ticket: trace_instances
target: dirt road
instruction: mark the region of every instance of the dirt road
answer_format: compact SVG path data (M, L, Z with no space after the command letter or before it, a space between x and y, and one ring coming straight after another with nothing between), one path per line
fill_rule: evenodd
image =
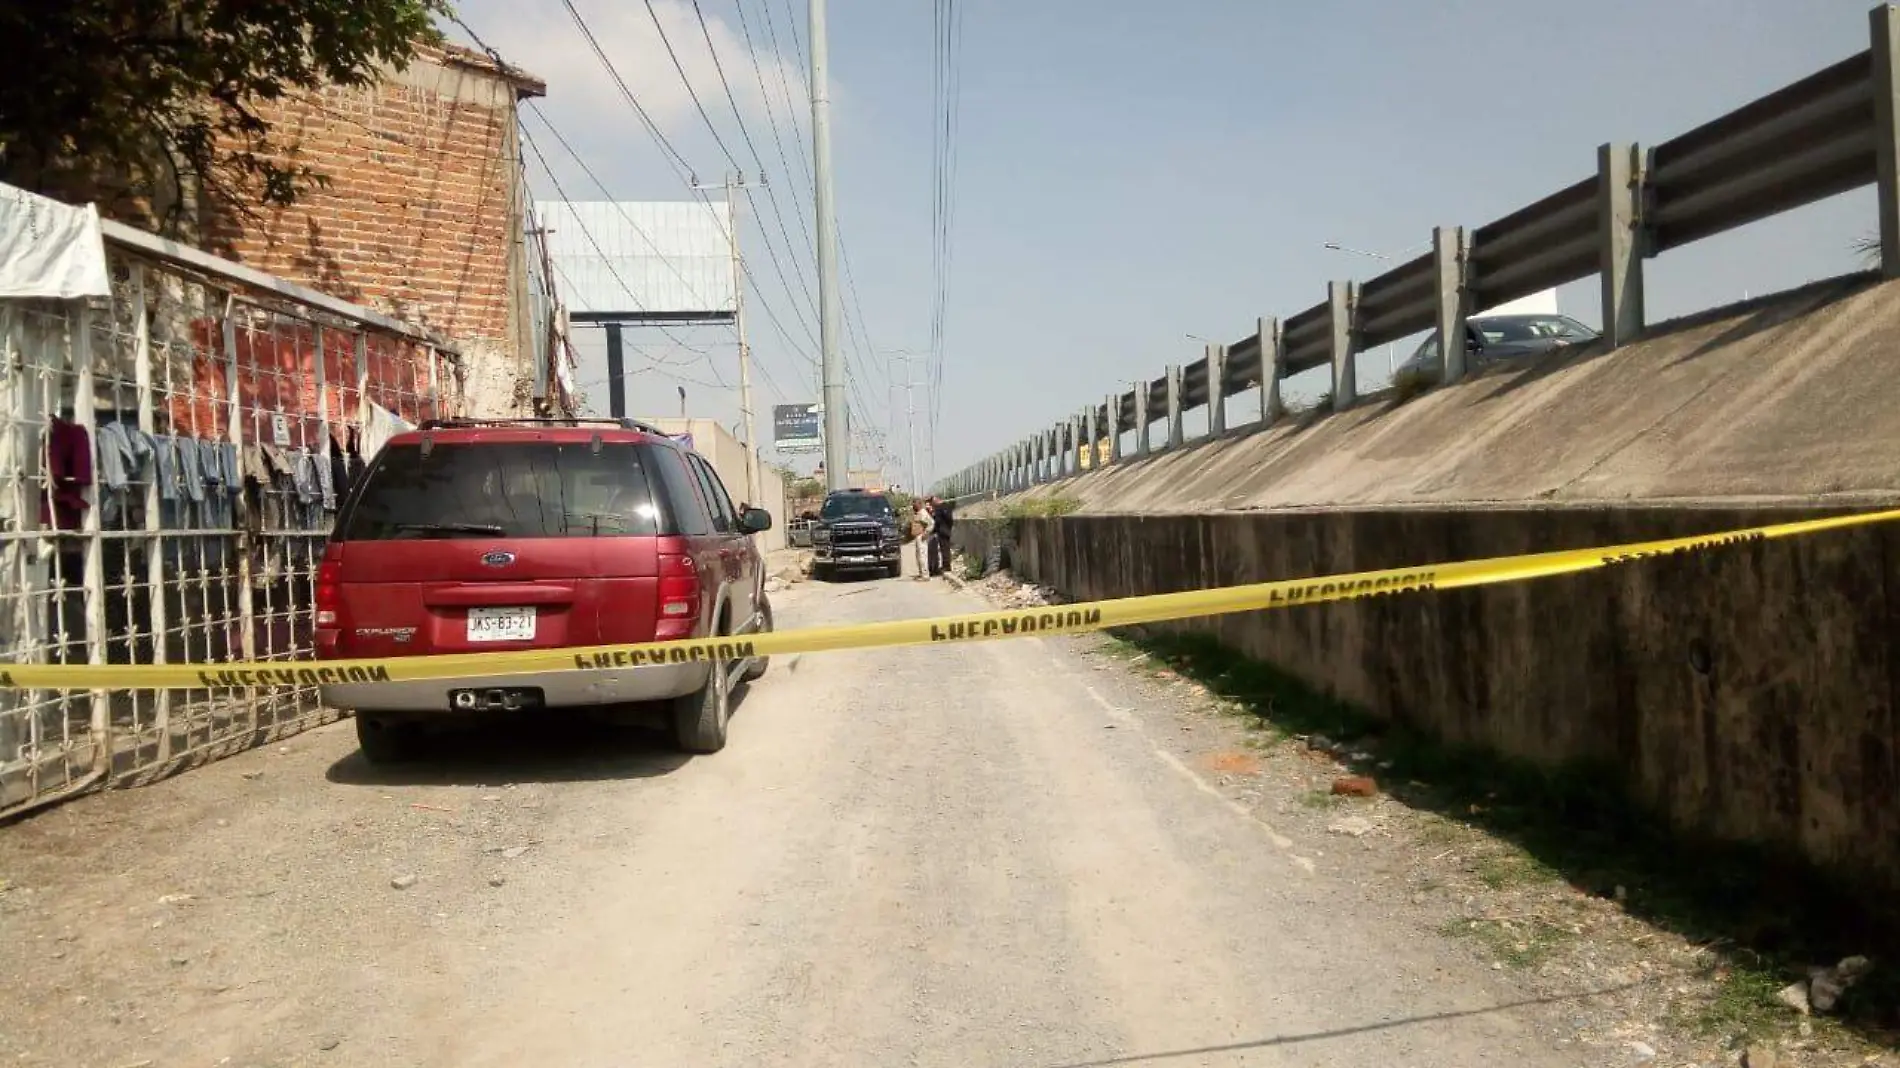
M1356 880L1339 839L1270 827L1184 756L1172 711L1141 702L1132 680L1078 656L1067 640L1030 639L965 647L852 652L778 661L742 700L725 753L687 762L638 732L574 728L538 742L484 733L453 737L430 767L392 775L360 763L348 722L145 788L84 799L0 833L0 1064L79 1065L753 1066L1436 1065L1583 1063L1553 1043L1547 1006L1527 1004L1504 975L1415 926ZM978 608L973 597L930 584L802 584L778 597L782 627Z

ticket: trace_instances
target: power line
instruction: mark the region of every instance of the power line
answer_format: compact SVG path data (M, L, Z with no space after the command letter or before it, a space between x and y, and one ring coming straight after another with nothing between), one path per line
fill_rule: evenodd
M933 108L932 112L933 168L932 214L933 218L933 297L930 334L932 394L930 404L929 439L932 452L941 405L949 284L954 257L955 175L957 163L956 135L960 105L962 15L955 0L935 0L933 7Z
M635 291L617 271L593 234L574 216L574 223L600 258L603 265L636 306L635 310L644 310ZM553 185L559 200L566 206L573 203L566 193L539 147L526 131L521 130L521 137L524 144L532 151ZM663 334L683 347L699 353L716 380L720 380L718 370L704 350L695 349L663 326L659 328Z
M689 98L723 154L735 170L743 170L737 159L726 144L702 102L687 73L660 20L652 0L645 0L644 5L676 72L687 91Z
M745 14L745 0L736 0L735 7L746 48L747 55L761 93L761 99L765 106L766 115L782 170L790 182L794 177L776 116L776 109L759 63L748 20ZM805 248L810 249L815 257L815 243L803 212L795 213L805 242ZM784 85L782 64L779 71L781 85ZM770 13L769 0L766 9L769 18ZM789 108L789 89L786 96ZM778 57L774 47L774 61ZM798 129L794 123L795 136ZM731 94L728 86L729 100ZM734 109L737 116L736 103Z
M563 0L563 4L590 45L596 57L655 140L665 151L677 175L699 201L718 217L710 199L695 187L690 166L659 130L634 97L612 60L599 45L584 18L569 0ZM789 349L811 363L817 363L793 337L764 293L749 265L741 257L740 266L746 280L752 283L755 297L773 330ZM735 238L729 220L720 227L730 243ZM800 318L800 323L809 337L811 328ZM793 310L795 317L799 310L794 299Z
M649 134L660 147L676 174L709 210L713 210L710 200L694 187L692 169L683 156L671 143L638 101L582 16L571 0L563 0L563 5L593 52ZM547 116L537 107L534 112L562 147L641 238L682 281L687 281L673 263L628 215L590 166ZM765 297L749 267L741 257L739 262L744 278L752 283L756 300L776 333L789 351L815 365L817 361L805 352L790 335ZM514 69L463 20L451 13L450 18L493 60L503 68ZM524 129L521 134L555 187L563 202L571 205L545 157ZM782 400L789 396L763 363L755 363L756 367L766 385ZM689 345L667 331L677 345L704 358L717 380L718 371L706 350ZM637 344L632 344L632 351L657 367L667 364L669 358L655 358ZM609 271L637 303L637 297L609 264ZM722 229L736 250L732 219ZM550 262L551 273L559 273L571 288L577 288L558 266ZM587 237L598 253L600 248L589 233Z
M649 134L665 152L669 163L674 166L677 176L688 185L692 184L692 169L683 156L667 139L627 85L579 11L571 0L561 0L564 6L591 49L607 71L623 97L637 115Z
M868 321L865 317L841 228L834 219L839 251L855 315L844 317L849 344L858 350L860 360L874 359L875 350L868 333ZM801 151L797 155L807 191L813 188L813 177L807 164L801 130L796 120L797 112L782 61L773 64L790 124ZM786 156L776 121L772 97L754 56L753 65L759 80L782 163ZM783 56L778 38L772 0L761 0L768 40L775 58ZM749 54L754 52L749 27L744 15L744 1L738 1L742 33L746 36ZM806 60L796 38L796 16L787 20L793 28L795 46L800 53L795 57L801 74L805 72ZM854 382L851 361L846 357L846 377L848 385ZM859 404L867 413L875 410L864 404L860 393ZM789 164L785 164L787 176L791 177ZM803 213L799 217L803 228Z
M699 96L658 16L652 0L645 0L645 6L673 66L695 108L722 153L735 170L743 171L743 167L724 140ZM814 345L818 343L816 333L800 307L794 290L767 234L762 229L761 234L770 262L788 294L792 295L791 304L793 314ZM804 291L807 301L815 309L815 301L806 285ZM746 195L749 202L758 213L756 201L748 189ZM571 5L572 0L563 0Z
M655 255L688 289L692 288L692 283L677 266L659 247L638 223L626 211L624 206L615 199L597 174L547 116L537 107L529 108L529 113L534 114L589 179L601 192L627 225ZM547 168L547 162L542 158L543 169ZM530 139L524 130L523 139Z
M699 0L692 0L692 5L719 80L744 142L760 172L765 170L766 166L741 112L710 33L710 29ZM768 200L772 203L774 219L801 286L809 299L811 295L811 286L802 269L798 249L792 241L784 223L784 211L778 200L774 187L767 182L765 186ZM749 186L743 191L757 214L758 208ZM756 72L756 60L750 60Z

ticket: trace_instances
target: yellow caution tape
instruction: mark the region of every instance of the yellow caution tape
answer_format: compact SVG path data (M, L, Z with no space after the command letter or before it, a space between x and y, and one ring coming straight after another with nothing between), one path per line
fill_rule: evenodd
M1162 594L1035 608L807 629L742 636L624 645L315 662L139 665L13 665L0 670L0 689L218 689L452 679L562 671L593 671L837 650L980 641L1032 635L1071 634L1146 623L1514 582L1583 572L1651 558L1877 524L1900 519L1899 509L1753 527L1702 536Z

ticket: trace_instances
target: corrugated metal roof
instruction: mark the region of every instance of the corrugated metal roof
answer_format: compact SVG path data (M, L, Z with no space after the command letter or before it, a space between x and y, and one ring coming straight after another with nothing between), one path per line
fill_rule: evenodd
M536 204L559 285L571 314L679 315L731 315L736 307L729 215L726 204L715 202L551 202Z

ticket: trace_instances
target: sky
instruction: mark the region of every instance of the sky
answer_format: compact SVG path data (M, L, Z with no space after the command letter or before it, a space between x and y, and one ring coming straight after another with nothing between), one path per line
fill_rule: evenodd
M1481 225L1594 173L1599 143L1658 143L1868 46L1868 0L1367 0L1348 4L1261 0L955 0L958 34L952 217L940 393L916 387L918 480L926 484L1203 351L1202 339L1238 341L1260 315L1288 316L1322 301L1328 279L1369 278L1385 269L1377 259L1323 248L1328 242L1396 256L1428 242L1433 225ZM758 435L770 442L772 404L817 401L805 4L799 0L699 0L705 32L690 0L571 0L635 98L699 182L719 182L736 161L759 187L740 203ZM905 381L926 382L933 328L934 4L919 0L830 0L828 31L834 186L846 267L855 453L911 483ZM459 17L489 48L548 81L548 96L527 107L522 126L553 172L525 154L537 199L687 200L694 195L557 0L460 0ZM1856 269L1853 242L1875 227L1873 193L1866 188L1650 260L1646 301L1653 322ZM629 408L640 416L688 413L740 426L737 344L727 327L630 331ZM606 410L604 343L598 331L579 331L580 379L593 410ZM1559 290L1562 311L1598 325L1595 276ZM1361 388L1383 381L1390 358L1384 349L1360 357ZM1327 389L1322 377L1290 384L1294 396ZM574 147L585 169L564 151L545 121Z

